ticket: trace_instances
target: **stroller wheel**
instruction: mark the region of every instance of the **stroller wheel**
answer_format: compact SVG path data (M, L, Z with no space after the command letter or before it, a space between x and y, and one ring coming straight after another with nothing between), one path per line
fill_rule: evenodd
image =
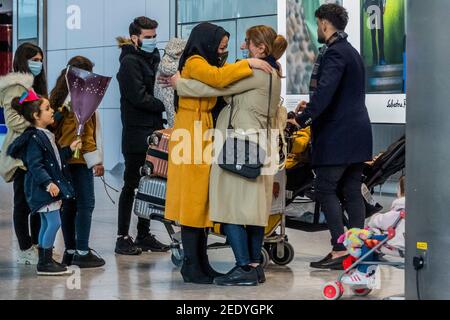
M289 243L288 242L284 242L283 244L284 248L284 253L282 257L279 257L277 253L277 245L272 245L270 255L272 260L275 264L283 266L289 264L293 259L295 254L293 246Z
M372 289L366 288L351 288L352 292L355 296L364 297L369 295L372 291Z
M183 263L184 253L182 249L178 249L177 252L172 252L171 259L172 263L177 267L181 267Z
M271 257L272 251L272 247L273 245L269 243L264 243L263 248L264 246L264 249L268 252L270 260L272 260L272 255Z
M261 251L261 265L264 270L268 265L270 261L270 256L267 250L263 247Z
M323 286L322 293L323 298L326 300L332 301L339 300L342 296L344 292L344 288L342 284L338 281L334 282L331 282L327 283Z

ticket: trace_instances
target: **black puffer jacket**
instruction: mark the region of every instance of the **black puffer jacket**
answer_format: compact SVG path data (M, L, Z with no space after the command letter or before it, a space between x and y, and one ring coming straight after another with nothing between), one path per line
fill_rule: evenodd
M122 138L122 154L145 154L148 147L146 141L148 136L152 134L154 130L159 130L163 128L163 123L162 114L165 109L164 104L159 100L154 97L154 89L156 73L160 60L159 52L157 49L151 54L135 48L129 39L118 38L119 46L122 50L120 58L120 67L117 77L119 84L121 96L121 118L123 127Z

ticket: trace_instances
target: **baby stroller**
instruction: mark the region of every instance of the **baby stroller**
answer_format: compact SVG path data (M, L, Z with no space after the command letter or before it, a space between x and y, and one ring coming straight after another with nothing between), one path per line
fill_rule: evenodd
M175 231L174 227L180 227L176 222L165 219L164 215L166 187L167 183L168 153L168 144L172 131L169 129L158 131L148 138L148 142L149 146L145 163L141 170L142 176L137 193L135 197L134 208L134 213L139 217L161 222L165 227L171 240L171 259L174 265L181 266L183 259L183 253L181 237L181 232ZM264 245L262 251L262 257L261 266L266 267L271 260L278 265L287 265L294 259L294 249L288 240L285 230L285 216L284 218L286 177L284 171L280 171L275 177L274 182L274 199L272 209L273 215L270 216L268 226L265 231ZM218 249L230 247L223 232L221 224L216 223L209 233L224 239L224 241L208 245L208 249Z
M308 161L304 161L287 171L286 202L286 206L294 205L294 214L291 214L290 206L286 211L286 227L307 232L315 232L327 230L328 228L321 212L319 203L315 202L315 197L313 184L314 180L314 174L311 166ZM365 201L366 209L366 219L374 214L379 212L384 208L375 202L372 196L376 187L384 184L393 175L404 169L405 165L405 148L406 142L404 136L394 143L383 153L370 163L367 163L363 173L363 183L362 193ZM303 219L299 219L299 215L304 214L304 207L312 210L309 221ZM288 141L294 139L295 135L294 129L288 127L285 133ZM344 225L349 226L347 217L343 215Z
M396 235L396 231L397 227L403 219L405 219L406 215L405 211L401 211L399 217L388 231L386 237L366 253L364 254L343 272L336 281L327 283L323 286L322 295L325 300L338 300L343 296L344 292L343 280L344 276L351 275L352 271L361 265L370 265L376 266L385 265L400 268L404 268L404 262L372 261L374 262L366 261L364 260L373 254L378 254L383 253L383 249L386 245L388 241L392 240ZM369 295L375 287L370 283L369 285L359 285L351 286L350 289L355 296L363 297ZM390 252L394 251L391 247L386 249Z

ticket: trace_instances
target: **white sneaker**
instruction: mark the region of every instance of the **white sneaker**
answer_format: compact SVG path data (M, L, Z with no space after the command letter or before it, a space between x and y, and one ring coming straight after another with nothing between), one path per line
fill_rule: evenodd
M347 285L351 287L362 288L367 288L374 283L375 276L376 276L374 272L363 273L357 270L354 271L354 272L349 275L345 275L342 279L342 283Z
M27 250L21 251L23 250L19 250L18 255L17 262L18 264L31 265L37 265L38 263L38 252L34 246L33 246Z

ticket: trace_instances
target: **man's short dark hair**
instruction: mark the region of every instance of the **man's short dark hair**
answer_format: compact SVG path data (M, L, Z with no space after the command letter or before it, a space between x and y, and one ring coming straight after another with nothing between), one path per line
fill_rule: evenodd
M349 19L347 10L343 7L337 4L324 4L315 11L315 17L320 19L329 21L336 29L340 31L344 31L348 23Z
M143 16L142 16L134 19L134 20L130 25L129 30L130 36L137 35L135 36L140 36L142 32L143 29L148 30L152 30L157 28L158 26L158 22L147 17Z

